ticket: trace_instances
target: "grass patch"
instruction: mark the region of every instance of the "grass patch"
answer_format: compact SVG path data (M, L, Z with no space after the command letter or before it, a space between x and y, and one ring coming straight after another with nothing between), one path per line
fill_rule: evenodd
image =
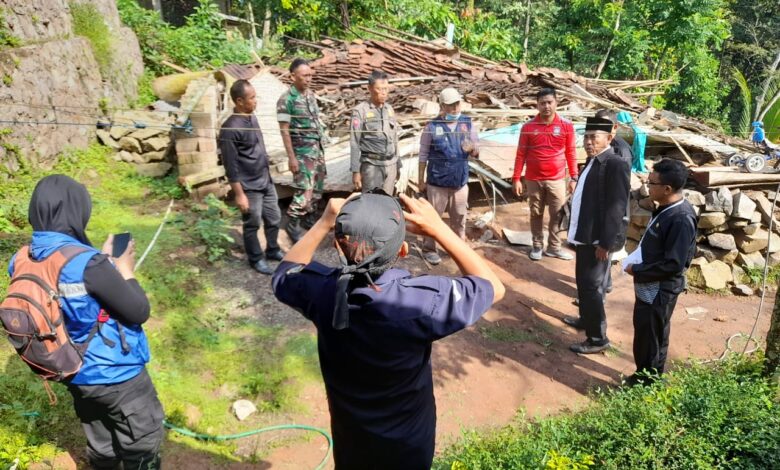
M753 288L761 287L764 274L764 270L763 266L750 268L748 267L743 268L745 275L744 281ZM776 286L780 277L780 265L770 267L767 273L767 286Z
M575 469L724 468L757 469L777 468L780 445L780 406L777 387L761 376L762 360L735 358L714 367L695 366L681 369L667 375L665 380L651 386L600 392L595 395L594 403L581 412L536 420L528 420L522 415L512 424L500 430L467 432L461 442L446 450L436 461L433 468L441 470L460 469Z
M109 76L112 60L112 47L113 37L101 14L93 4L89 3L70 2L70 9L74 35L85 37L90 43L96 60L100 69L101 73L105 77Z
M21 45L21 40L12 34L8 26L5 16L6 13L4 8L0 8L0 50L17 47Z
M214 294L214 278L225 265L214 266L205 259L203 243L194 230L200 214L190 209L188 202L180 202L166 225L153 250L136 275L152 303L152 317L145 326L153 357L148 367L170 421L204 433L223 434L246 431L257 427L262 416L239 423L229 412L232 401L242 398L253 400L261 411L285 412L298 409L297 395L300 388L307 380L319 380L316 339L310 334L293 335L262 324L254 318L233 316L230 306ZM108 234L129 231L135 239L139 256L152 238L161 220L169 198L184 196L173 178L157 180L137 176L131 164L113 161L107 148L95 145L85 150L65 153L51 170L28 168L0 185L0 206L15 214L10 221L12 232L0 233L0 258L4 268L11 255L29 239L31 231L26 219L27 205L34 186L43 175L54 173L68 174L87 186L92 197L93 209L87 232L94 245L100 246ZM81 455L85 440L66 389L56 383L53 387L59 398L59 404L51 408L40 382L19 359L6 341L0 341L0 363L4 366L0 375L0 468L8 468L16 458L20 458L19 470L65 450ZM235 442L201 442L169 433L168 438L223 460L237 460ZM0 299L5 295L9 277L0 274Z

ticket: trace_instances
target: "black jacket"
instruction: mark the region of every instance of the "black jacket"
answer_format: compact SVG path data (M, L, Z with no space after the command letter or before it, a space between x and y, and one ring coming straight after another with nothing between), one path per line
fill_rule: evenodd
M615 136L610 144L613 151L620 157L628 163L629 167L632 167L634 157L631 146L622 138L618 136Z
M641 283L656 282L661 282L669 285L661 286L671 291L679 293L684 287L683 279L685 270L689 267L695 253L695 241L696 237L697 217L692 207L687 201L683 201L680 205L672 207L656 218L648 228L641 244L643 262L632 266L635 282ZM654 213L654 218L667 206L661 206Z
M611 252L619 250L625 242L626 230L628 222L628 203L630 187L630 166L610 148L588 161L591 167L584 181L580 180L578 184L584 184L576 232L573 237L575 241L586 245L590 245L597 241L599 246Z

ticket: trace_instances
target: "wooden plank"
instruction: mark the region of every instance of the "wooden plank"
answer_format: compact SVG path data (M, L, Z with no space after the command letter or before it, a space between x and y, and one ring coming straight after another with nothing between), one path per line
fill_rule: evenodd
M178 164L178 171L181 176L186 176L198 174L211 169L217 167L217 163L214 161L206 161L206 162L183 164Z
M177 153L177 161L179 165L195 164L212 162L215 166L218 160L216 152L191 152L189 153Z
M181 185L191 187L210 180L225 176L225 170L223 166L219 166L199 173L185 176L181 176L177 179Z
M780 174L756 173L747 173L739 172L737 168L732 169L728 167L704 167L702 168L692 169L691 177L701 185L709 187L714 186L737 185L759 185L775 183L780 183Z

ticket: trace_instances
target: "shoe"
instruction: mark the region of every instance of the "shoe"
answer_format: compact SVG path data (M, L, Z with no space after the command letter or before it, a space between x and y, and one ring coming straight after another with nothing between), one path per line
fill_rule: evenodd
M579 354L593 354L598 353L610 347L609 341L601 345L594 344L587 340L580 343L573 344L568 348L572 351Z
M287 253L280 249L277 250L269 253L266 253L265 258L266 260L277 261L281 261L285 255Z
M572 302L573 305L578 306L580 305L579 300L578 298L574 298Z
M570 253L561 249L553 250L548 249L544 253L545 256L556 258L568 261L574 259L574 256Z
M252 267L255 271L265 275L272 275L274 271L263 258L255 263Z
M430 264L435 266L436 265L440 264L442 260L438 253L434 252L428 252L424 253L423 258Z
M584 326L582 321L580 318L571 316L564 316L562 320L564 323L576 329L583 330L584 330Z
M529 258L534 261L536 261L541 260L542 256L542 249L540 248L534 248L530 251L529 256Z
M637 372L628 377L623 380L623 385L627 387L644 386L649 386L658 379L659 376L649 375L645 372L641 373L641 374Z
M303 235L304 231L301 226L301 222L300 218L291 218L286 225L285 230L289 237L293 243L297 243Z

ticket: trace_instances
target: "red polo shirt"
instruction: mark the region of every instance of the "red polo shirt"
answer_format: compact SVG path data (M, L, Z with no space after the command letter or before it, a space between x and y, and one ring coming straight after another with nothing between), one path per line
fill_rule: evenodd
M568 164L569 175L574 177L578 175L575 146L575 132L572 122L561 117L556 113L554 118L550 124L541 123L538 115L533 119L522 126L517 149L513 181L519 180L526 165L525 178L532 181L549 180L560 180L566 177L565 169Z

